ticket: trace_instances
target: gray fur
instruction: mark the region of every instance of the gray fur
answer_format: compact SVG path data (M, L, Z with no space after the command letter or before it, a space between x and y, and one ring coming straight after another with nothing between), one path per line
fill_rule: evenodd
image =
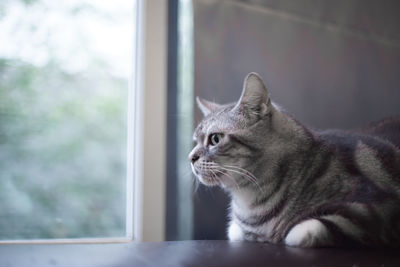
M221 186L231 195L230 222L228 237L232 240L245 240L278 243L304 247L360 245L373 246L385 245L396 246L400 244L400 151L398 142L400 133L400 118L394 118L376 123L365 129L353 132L337 131L315 131L308 129L287 114L270 100L267 89L258 74L250 73L245 80L241 97L237 103L222 105L198 99L198 104L205 117L195 130L194 140L198 143L189 155L194 173L201 182L208 186ZM220 134L216 146L210 143L211 134Z

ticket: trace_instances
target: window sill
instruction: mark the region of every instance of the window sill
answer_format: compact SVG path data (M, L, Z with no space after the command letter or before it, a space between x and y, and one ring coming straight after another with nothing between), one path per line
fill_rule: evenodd
M69 266L83 266L87 267L96 266L220 266L267 266L322 266L400 266L399 250L393 249L336 249L332 248L316 249L302 249L258 243L219 241L178 241L174 242L136 243L137 242L113 244L86 244L34 245L0 245L0 266Z

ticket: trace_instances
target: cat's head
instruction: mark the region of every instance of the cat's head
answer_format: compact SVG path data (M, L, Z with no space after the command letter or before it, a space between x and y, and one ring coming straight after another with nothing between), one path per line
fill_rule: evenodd
M199 124L195 130L193 138L197 144L188 156L190 160L193 172L200 182L206 185L211 186L218 185L229 188L240 187L244 185L253 183L256 178L253 173L257 165L260 164L261 155L265 146L266 138L271 130L271 118L277 110L270 100L267 89L261 77L255 73L249 73L245 79L241 96L237 102L232 104L222 105L197 98L197 103L204 116L203 120Z

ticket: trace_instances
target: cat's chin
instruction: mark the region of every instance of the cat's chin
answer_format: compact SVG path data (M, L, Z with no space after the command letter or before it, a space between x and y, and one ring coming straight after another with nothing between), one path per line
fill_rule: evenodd
M212 186L216 186L220 185L220 184L219 180L213 177L205 176L199 176L201 175L197 176L198 179L203 185L211 187Z
M238 187L236 184L228 182L222 179L222 180L211 179L205 178L207 179L202 178L198 178L201 183L206 186L211 187L218 186L225 190L230 191L234 191L238 189Z

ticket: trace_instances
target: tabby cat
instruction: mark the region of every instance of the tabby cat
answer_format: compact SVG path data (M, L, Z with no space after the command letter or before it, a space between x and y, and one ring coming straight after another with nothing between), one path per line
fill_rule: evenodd
M398 246L400 242L400 118L390 118L371 125L367 128L355 131L341 131L337 130L317 131L306 128L271 101L266 87L258 74L250 73L245 79L242 95L237 103L222 105L197 98L198 105L205 117L195 129L194 139L197 144L189 155L193 172L200 182L207 186L221 186L231 195L230 221L227 233L229 240L243 240L281 244L302 247L343 246Z

